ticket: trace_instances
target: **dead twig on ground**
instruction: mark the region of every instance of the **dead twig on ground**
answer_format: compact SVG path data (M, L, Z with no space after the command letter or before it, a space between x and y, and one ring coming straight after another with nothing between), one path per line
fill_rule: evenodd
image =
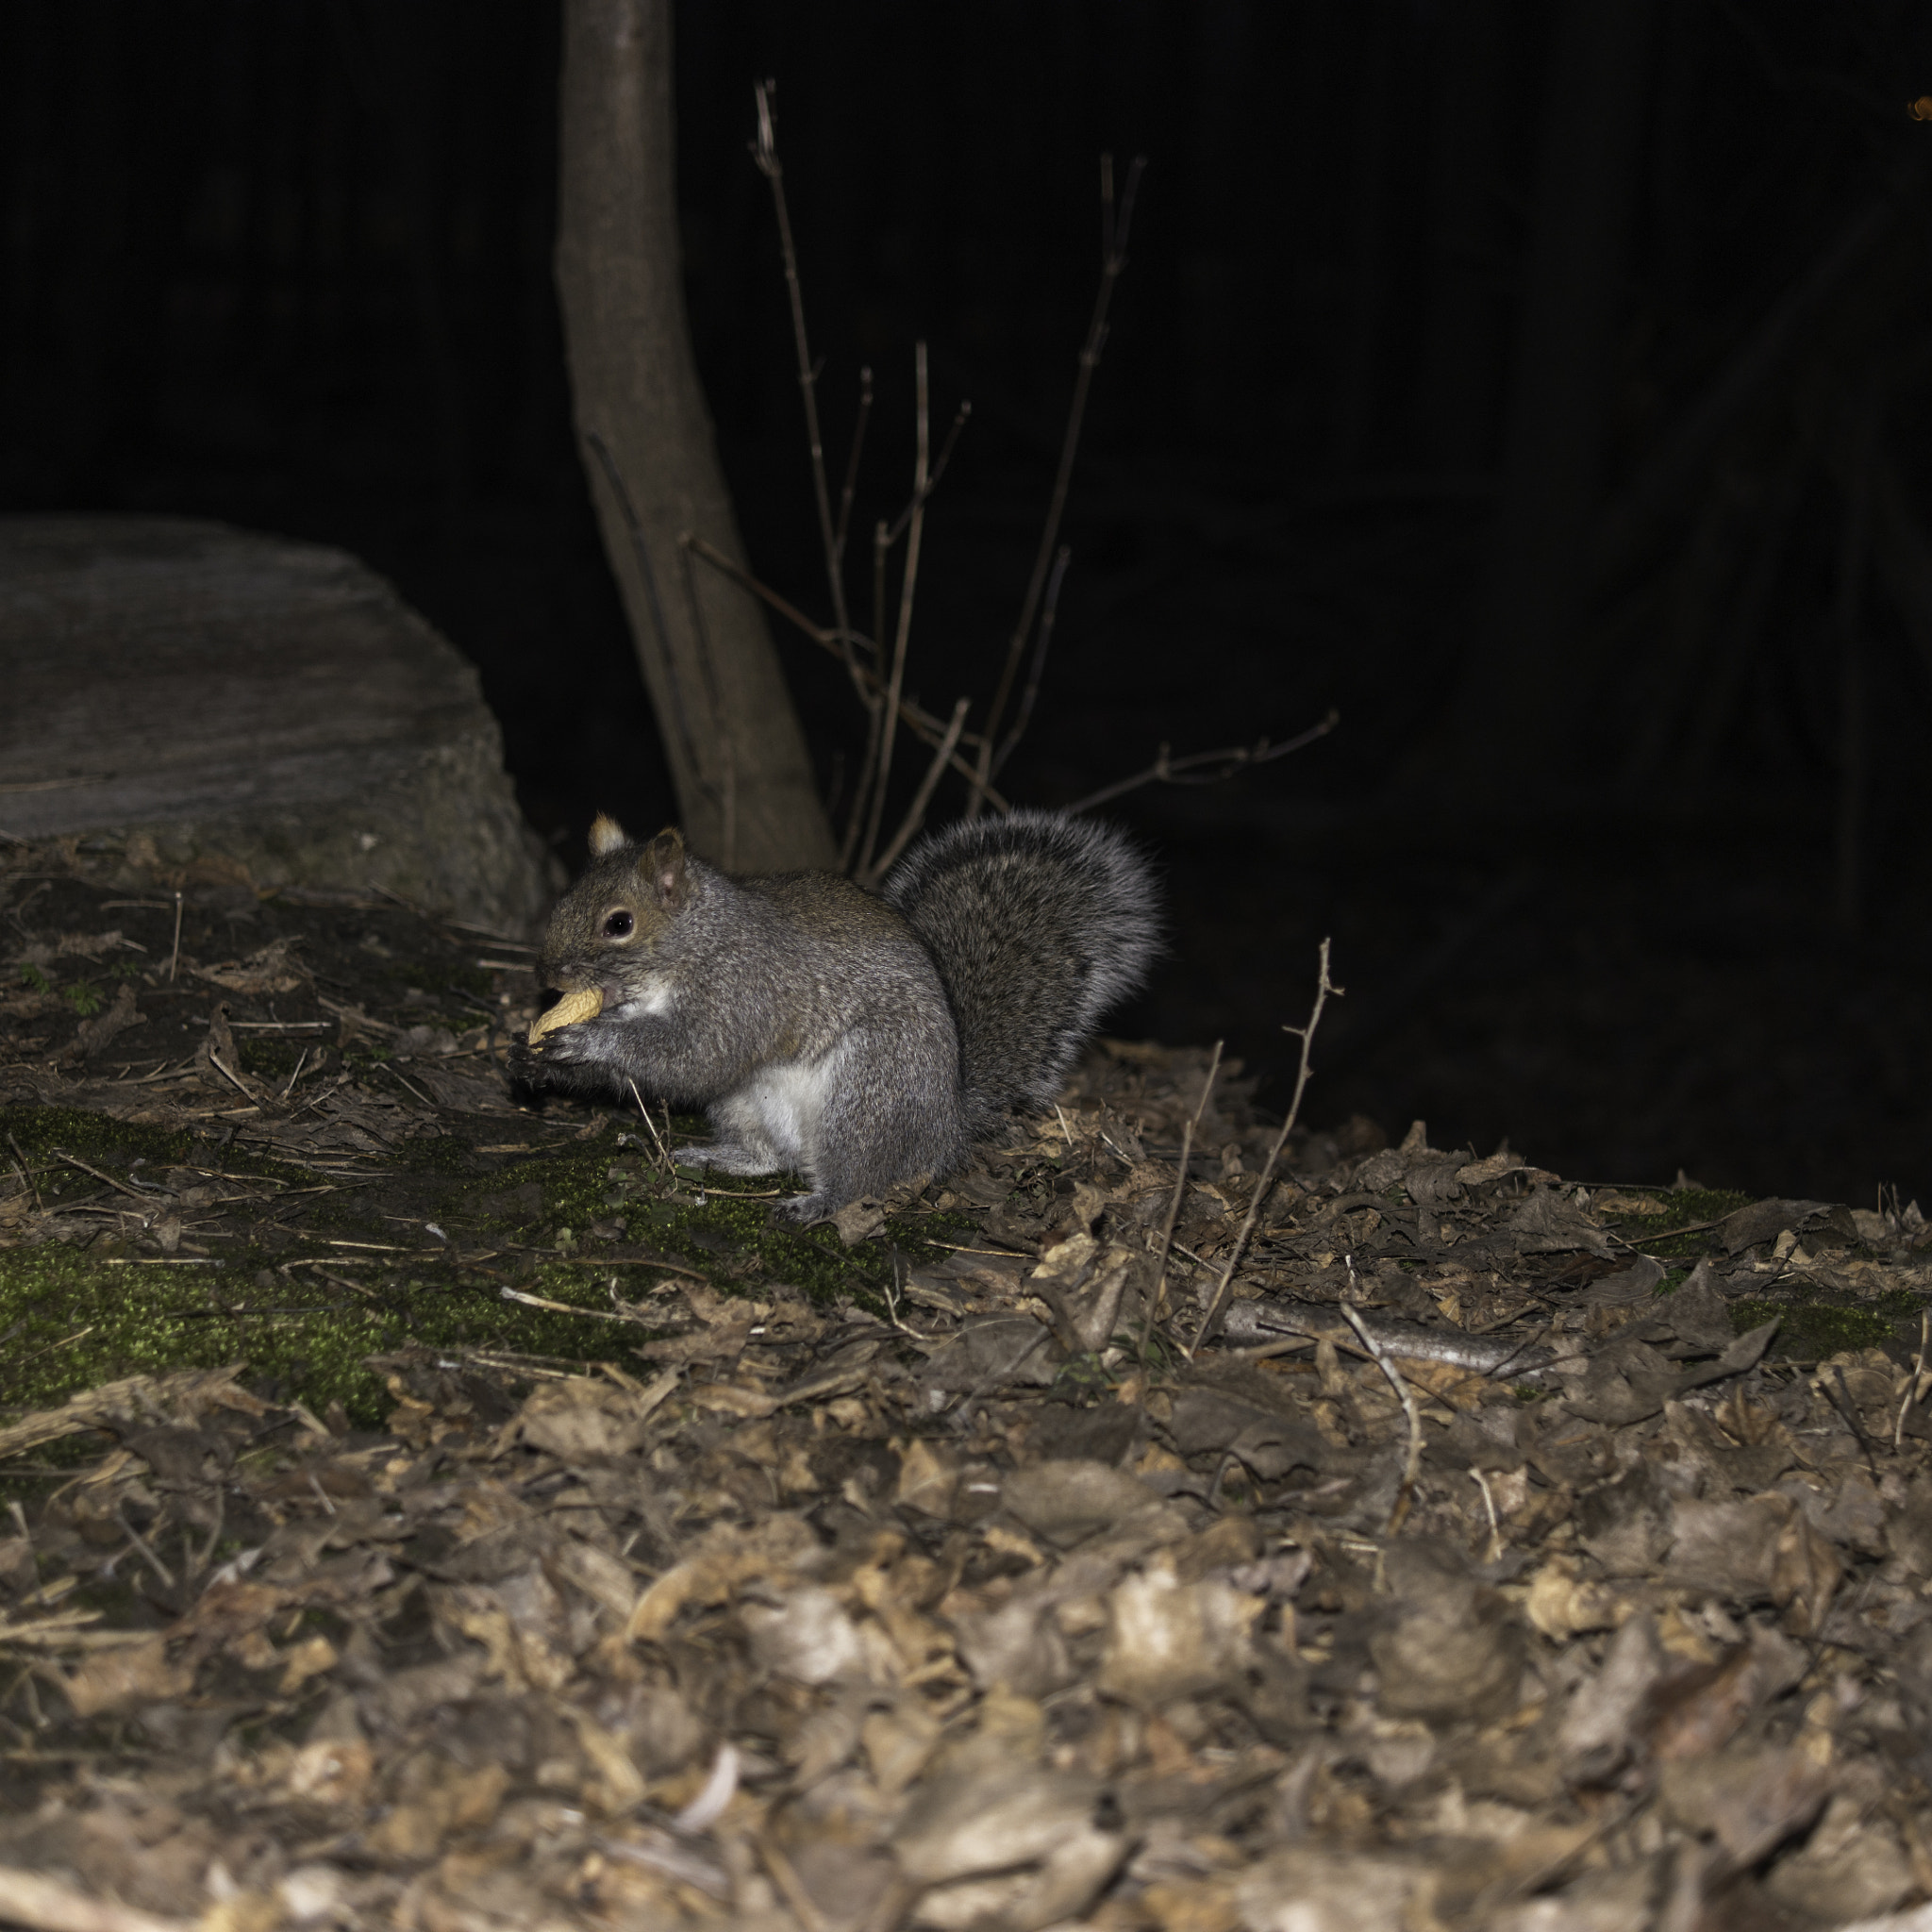
M1299 1035L1302 1043L1296 1082L1290 1108L1272 1146L1241 1227L1224 1268L1217 1290L1186 1354L1191 1360L1209 1339L1224 1311L1234 1275L1274 1176L1283 1147L1298 1118L1299 1109L1310 1074L1310 1050L1328 995L1342 996L1345 991L1332 984L1329 974L1331 939L1324 938L1320 946L1318 986L1308 1020L1303 1027L1284 1026L1284 1030Z
M1411 1389L1382 1344L1374 1338L1353 1305L1343 1302L1340 1310L1360 1338L1399 1400L1407 1424L1408 1436L1405 1471L1383 1532L1385 1537L1395 1535L1406 1519L1413 1499L1423 1449L1421 1418ZM1485 1486L1484 1492L1486 1503L1490 1498Z
M1164 1312L1167 1278L1179 1215L1186 1190L1192 1141L1219 1070L1224 1041L1217 1041L1200 1095L1184 1126L1174 1188L1162 1231L1155 1293L1141 1339L1141 1362L1144 1367L1148 1339Z
M1893 1447L1895 1452L1902 1451L1905 1422L1911 1407L1924 1393L1928 1340L1932 1340L1932 1315L1923 1310L1920 1342L1909 1379L1901 1402L1893 1432Z

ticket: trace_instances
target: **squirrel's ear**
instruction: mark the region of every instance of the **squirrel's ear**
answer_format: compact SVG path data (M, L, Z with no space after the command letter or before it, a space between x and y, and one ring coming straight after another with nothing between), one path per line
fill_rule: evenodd
M689 895L684 842L680 831L674 827L661 831L641 854L639 866L647 889L661 908L673 913L681 910Z
M622 827L612 817L600 812L594 819L588 834L589 848L594 857L602 858L619 850L630 841Z

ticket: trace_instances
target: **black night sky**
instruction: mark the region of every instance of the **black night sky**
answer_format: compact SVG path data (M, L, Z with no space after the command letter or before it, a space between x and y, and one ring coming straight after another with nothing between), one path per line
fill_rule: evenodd
M1174 752L1287 738L1339 706L1342 726L1313 749L1210 789L1144 788L1113 808L1161 857L1175 908L1172 956L1121 1029L1180 1043L1224 1037L1279 1101L1324 934L1349 994L1325 1024L1307 1112L1490 1151L1500 1140L1580 1181L1699 1181L1869 1205L1881 1182L1932 1202L1932 129L1907 110L1932 89L1932 13L1911 0L1365 0L1301 6L1241 0L716 0L676 8L681 212L694 345L753 563L768 583L817 612L824 584L771 198L748 154L755 79L773 75L830 451L842 463L863 364L878 389L856 527L898 509L910 478L913 342L929 342L937 416L974 410L930 514L910 680L933 708L990 688L1032 562L1099 265L1099 156L1148 160L1065 528L1074 558L1035 723L1005 788L1024 803L1060 804ZM575 446L553 282L559 7L524 0L6 0L0 7L0 509L187 512L347 546L382 572L480 668L531 821L572 860L600 807L648 831L675 808ZM839 667L790 635L779 641L826 790L850 770L863 735Z

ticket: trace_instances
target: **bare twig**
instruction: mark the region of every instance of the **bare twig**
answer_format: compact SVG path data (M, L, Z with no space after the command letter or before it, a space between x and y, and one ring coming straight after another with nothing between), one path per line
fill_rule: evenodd
M972 701L967 696L957 700L950 724L892 841L876 860L867 882L874 884L882 879L921 827L933 794L955 752Z
M1012 726L993 760L992 772L997 775L1015 750L1029 724L1036 703L1055 625L1058 604L1071 556L1071 549L1063 544L1057 554L1048 582L1026 682Z
M184 906L184 894L179 889L174 892L175 915L172 948L168 971L168 979L172 984L175 979L178 963Z
M1283 1027L1300 1037L1302 1042L1297 1078L1290 1108L1272 1146L1237 1240L1230 1250L1218 1285L1187 1354L1191 1360L1209 1339L1224 1311L1235 1272L1256 1223L1285 1143L1296 1122L1310 1073L1309 1053L1328 995L1342 996L1344 990L1332 985L1329 974L1331 940L1324 938L1320 946L1318 987L1307 1023L1302 1027Z
M1200 1096L1185 1125L1174 1191L1163 1226L1155 1294L1142 1337L1141 1361L1144 1366L1147 1340L1164 1310L1167 1276L1178 1218L1186 1188L1192 1141L1217 1074L1225 1041L1217 1041Z
M831 630L816 625L781 596L763 585L703 539L693 535L685 540L691 554L726 575L783 615L812 641L836 655L839 647ZM899 724L930 747L940 745L947 726L913 700L902 698L898 708ZM974 767L957 750L950 760L951 768L970 785L978 785ZM1011 808L1008 802L995 787L983 788L986 803L1003 814ZM861 666L861 675L870 690L878 690L879 679ZM971 731L962 733L960 743L976 748L981 741ZM854 632L854 641L871 646L871 640Z
M1045 523L1026 591L989 711L977 770L982 785L992 775L992 754L999 729L1041 605L1051 562L1055 555L1092 378L1107 341L1107 315L1115 285L1126 263L1126 249L1134 203L1146 161L1138 156L1130 165L1124 189L1116 210L1111 154L1101 157L1102 272L1089 330L1078 358L1077 374ZM976 793L968 803L966 817L977 817L981 797Z
M858 770L852 805L841 851L841 870L852 873L859 838L867 822L872 785L875 781L887 721L883 704L874 704L871 711L864 753ZM887 555L890 547L887 525L882 519L874 523L872 545L872 622L874 638L878 639L884 635ZM874 662L882 655L874 645Z
M836 568L841 572L861 454L874 399L873 373L870 366L862 366L859 374L860 392L846 472L841 491L833 544Z
M916 442L913 495L908 529L908 552L902 578L897 624L885 707L885 724L880 739L866 832L858 855L857 869L861 877L869 874L880 828L897 734L897 711L902 692L922 549L925 499L930 472L928 361L926 344L923 339L915 344Z
M9 1129L7 1134L8 1142L14 1156L19 1171L30 1192L37 1211L44 1211L44 1205L36 1181L20 1144Z
M1106 786L1063 808L1070 813L1084 812L1126 792L1151 783L1207 785L1221 783L1241 770L1289 756L1334 731L1340 722L1339 708L1332 708L1318 724L1278 745L1262 739L1251 747L1233 747L1173 758L1164 744L1153 765L1141 772Z
M775 148L774 78L755 84L758 133L752 151L758 166L770 181L778 228L793 332L798 378L808 431L814 491L835 625L848 670L862 703L872 703L859 680L858 660L852 650L841 568L842 521L835 530L816 398L817 370L810 358L794 241L783 182L783 171ZM856 434L851 467L856 473L859 439Z
M924 507L937 491L962 430L971 416L973 407L969 399L959 403L937 459L926 481L917 488L905 508L887 531L885 540L889 549L906 532L915 510Z
M1357 1308L1343 1301L1340 1311L1356 1330L1397 1396L1407 1420L1408 1431L1408 1445L1404 1473L1383 1533L1391 1537L1400 1529L1412 1503L1422 1457L1423 1438L1420 1414L1410 1387L1395 1366L1391 1357L1365 1324Z

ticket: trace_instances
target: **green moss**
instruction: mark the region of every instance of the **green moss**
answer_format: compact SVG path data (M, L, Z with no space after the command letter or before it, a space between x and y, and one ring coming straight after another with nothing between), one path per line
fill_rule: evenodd
M406 1278L369 1282L360 1294L311 1279L305 1270L258 1281L245 1256L243 1267L155 1265L50 1243L0 1252L0 1332L11 1332L0 1383L0 1408L18 1412L55 1406L75 1391L137 1374L245 1362L256 1383L320 1410L337 1399L358 1424L376 1425L388 1410L387 1395L366 1357L412 1343L433 1348L484 1348L578 1361L623 1358L653 1331L508 1302L494 1281L461 1278L454 1269L412 1271ZM609 1293L595 1269L552 1266L538 1270L536 1293L608 1312Z
M91 981L81 979L63 989L61 996L82 1019L92 1018L102 1010L105 1001L99 988Z
M1757 1197L1746 1192L1713 1189L1676 1189L1667 1192L1665 1199L1669 1212L1668 1225L1681 1225L1719 1220L1753 1203Z
M303 1059L305 1052L313 1054L314 1042L298 1044L257 1034L244 1036L238 1048L243 1070L259 1077L278 1081L287 1077Z
M1782 1320L1774 1346L1777 1356L1794 1359L1822 1359L1841 1351L1881 1346L1894 1338L1894 1324L1874 1310L1824 1305L1803 1306L1747 1301L1735 1304L1730 1310L1734 1329L1741 1334L1776 1315Z
M394 1152L402 1164L410 1174L458 1177L469 1173L473 1159L470 1144L455 1134L413 1137L398 1144Z
M1925 1302L1911 1291L1892 1290L1855 1306L1829 1300L1808 1283L1800 1282L1789 1301L1745 1300L1732 1305L1730 1313L1734 1330L1741 1334L1776 1315L1782 1324L1773 1348L1776 1357L1803 1360L1822 1359L1841 1351L1873 1347L1889 1348L1903 1358L1917 1343L1918 1319Z
M58 1242L0 1252L0 1331L11 1331L7 1361L0 1373L0 1405L18 1410L51 1406L74 1391L138 1374L222 1365L240 1359L313 1392L314 1400L348 1399L366 1375L358 1361L379 1342L379 1327L364 1309L342 1307L340 1292L324 1295L279 1280L266 1291L223 1268L143 1265Z
M152 1165L175 1165L187 1159L194 1141L189 1133L133 1124L96 1112L55 1107L26 1106L0 1109L0 1140L10 1134L25 1154L49 1157L56 1148L100 1165L126 1165L139 1157Z

